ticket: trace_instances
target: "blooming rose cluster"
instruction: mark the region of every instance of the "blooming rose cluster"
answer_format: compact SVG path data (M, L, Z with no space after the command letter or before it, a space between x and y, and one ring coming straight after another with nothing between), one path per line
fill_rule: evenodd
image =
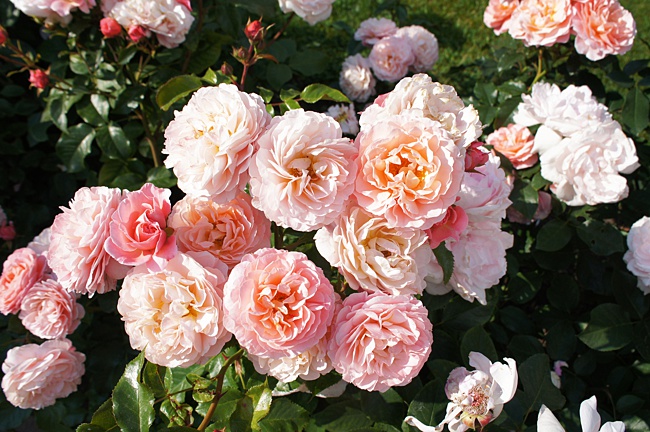
M621 6L618 0L490 0L484 14L484 23L498 35L507 32L515 39L523 40L525 46L548 46L569 41L571 35L575 35L575 50L595 62L610 54L619 55L628 52L632 47L636 33L636 25L632 14Z
M551 190L560 200L572 206L589 205L618 202L628 196L627 180L620 174L629 174L638 168L639 164L634 142L625 135L619 123L613 119L606 106L598 102L587 86L576 87L572 85L562 91L556 84L536 83L533 87L530 95L522 95L523 102L519 104L513 117L514 122L521 127L539 126L535 135L532 151L539 155L542 176L552 183Z
M60 23L64 25L68 24L72 19L72 13L78 10L89 15L91 8L96 6L95 0L10 0L16 8L29 16L43 19L48 23Z
M392 20L385 18L371 18L362 22L353 37L371 50L367 58L359 54L347 57L343 64L339 79L340 87L347 96L354 101L365 102L371 95L375 94L376 79L391 82L396 82L405 77L409 71L417 73L425 72L431 69L438 59L438 42L435 36L424 27L415 25L398 28Z

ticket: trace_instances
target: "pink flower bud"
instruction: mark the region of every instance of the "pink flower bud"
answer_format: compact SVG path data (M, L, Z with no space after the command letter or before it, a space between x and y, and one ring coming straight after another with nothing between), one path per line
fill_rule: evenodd
M43 89L47 87L49 83L49 77L47 72L39 69L33 69L35 70L30 70L30 74L29 81L34 88Z
M104 17L100 22L100 29L102 33L105 38L112 38L116 37L120 35L122 30L120 25L114 18L108 17Z
M16 232L12 222L7 223L9 224L3 224L0 228L0 238L1 238L6 241L10 241L14 239L16 235Z
M478 141L475 141L467 148L465 158L465 172L475 172L478 167L485 165L489 158L489 154L481 150L483 143Z
M253 42L257 42L261 41L264 37L264 29L260 20L255 20L248 23L243 31L248 39Z
M190 0L177 0L177 4L178 3L184 6L190 11L192 11L192 9L191 5Z
M447 213L441 221L435 224L430 228L425 231L429 237L429 243L432 249L436 248L444 241L449 238L459 239L461 233L467 228L468 222L468 217L465 211L460 206L453 205L447 209Z
M139 25L131 26L128 30L128 34L130 38L133 42L137 43L143 38L147 36L147 30L143 27Z
M5 28L1 26L0 27L0 46L4 45L6 42L8 38L8 34Z

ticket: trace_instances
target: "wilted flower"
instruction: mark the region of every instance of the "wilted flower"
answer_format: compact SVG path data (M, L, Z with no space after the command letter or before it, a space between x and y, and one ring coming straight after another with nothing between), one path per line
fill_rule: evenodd
M601 419L597 409L597 401L595 396L592 397L582 402L580 408L580 419L583 432L625 432L625 425L622 421L608 422L601 426ZM537 430L545 432L566 432L557 419L549 409L544 405L542 405L539 412L537 423Z

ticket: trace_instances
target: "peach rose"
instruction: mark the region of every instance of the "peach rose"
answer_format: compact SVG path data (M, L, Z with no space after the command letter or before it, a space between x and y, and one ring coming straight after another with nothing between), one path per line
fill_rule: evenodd
M336 121L325 114L298 109L286 112L283 116L275 117L267 130L258 140L259 149L254 156L250 168L250 189L253 205L264 212L269 219L284 227L290 227L299 231L309 231L317 229L332 222L344 208L354 188L354 183L357 167L354 163L357 155L357 149L350 139L342 137L342 130Z
M43 339L58 339L73 333L78 326L85 313L84 308L76 300L77 295L65 290L54 278L48 278L34 285L22 300L19 317L24 327L34 335Z
M319 229L314 238L319 253L333 266L338 268L353 290L380 291L390 294L421 294L425 286L424 278L428 273L433 254L428 244L428 238L425 232L419 229L407 228L391 228L384 218L371 215L359 207L350 206L333 225Z
M66 397L76 390L85 371L84 365L85 355L77 351L68 339L48 340L41 345L29 344L16 347L8 351L6 360L2 363L2 370L4 374L2 381L2 388L7 399L12 405L25 409L40 409L54 404L57 399Z
M186 196L175 204L169 217L169 227L174 230L178 247L181 252L194 251L199 252L203 251L208 252L231 268L240 262L243 256L265 247L270 247L271 223L262 212L252 206L250 196L241 191L235 199L225 204L218 204L206 197L196 197Z
M394 21L386 18L370 18L361 22L354 34L354 39L361 42L366 46L372 46L382 39L393 35L397 32L398 28Z
M221 351L225 343L231 339L231 335L223 326L222 288L226 278L220 268L207 267L188 254L179 253L159 272L149 272L145 266L137 266L125 277L120 293L117 309L122 317L132 348L143 351L148 360L161 366L174 367L185 367L206 362Z
M464 154L456 145L450 135L438 122L410 113L388 117L359 134L356 139L359 145L358 172L355 189L355 196L360 206L375 215L385 217L390 227L409 227L426 229L444 218L447 208L454 203L460 188L464 172Z
M111 217L110 228L110 237L106 240L104 248L115 260L124 265L135 266L144 264L153 271L157 271L164 267L167 261L175 255L177 251L174 235L168 236L166 231L167 225L167 218L171 211L170 197L172 192L168 189L161 189L147 182L140 190L127 193Z
M2 274L0 277L0 312L5 315L18 313L22 300L33 286L44 278L47 270L47 261L45 257L38 254L29 248L21 248L16 250L4 261Z
M414 72L425 72L430 70L437 61L439 56L439 52L438 41L434 34L422 26L413 25L400 28L395 34L396 37L405 39L409 42L414 56L414 60L409 69Z
M182 111L175 111L175 117L165 129L165 146L162 152L168 156L164 164L173 170L178 179L178 187L188 195L211 196L215 202L226 203L233 199L240 190L244 190L249 178L248 167L255 148L255 143L259 135L266 129L271 117L266 111L264 102L260 96L241 92L233 84L222 84L216 87L204 87L196 91Z
M551 46L557 43L566 43L570 37L572 13L571 0L521 0L520 4L512 14L508 31L513 38L523 40L525 46Z
M101 294L115 289L117 280L123 278L129 269L113 259L104 249L104 244L110 233L110 221L122 198L122 190L104 187L83 187L76 192L68 208L62 207L63 212L56 216L51 228L51 241L48 253L49 264L61 284L65 289L92 296L96 293Z
M429 319L427 310L420 301L409 295L389 295L378 292L373 293L361 292L346 297L333 325L332 336L328 348L328 352L336 371L342 374L344 380L364 390L384 392L391 387L407 385L420 371L430 354L433 341L432 325Z
M495 34L499 35L508 31L510 26L511 18L513 13L519 5L520 0L489 0L489 3L484 12L483 19L484 23L489 27L493 29Z
M632 47L636 33L636 23L631 13L621 6L618 0L591 0L582 2L574 2L573 7L572 30L575 35L575 47L577 52L585 55L590 60L595 61L600 60L610 54L620 55L629 51Z
M372 73L369 60L358 54L347 57L342 65L342 69L339 78L339 84L344 94L354 101L363 102L367 101L370 96L375 94L376 80Z
M246 255L238 265L232 270L224 288L224 326L234 334L239 344L252 354L272 359L296 356L315 346L326 334L334 315L336 298L333 287L320 268L314 264L302 253L268 248L259 250L253 254Z
M629 271L637 277L637 286L642 290L645 295L650 294L650 217L644 216L633 224L630 229L627 238L627 243L628 249L623 257Z
M377 78L384 81L395 82L406 76L408 72L409 67L414 64L415 58L411 45L406 38L392 36L387 38L382 39L374 45L368 57L372 70Z
M534 138L529 129L525 126L514 124L509 124L508 126L499 128L488 136L486 140L487 144L493 146L494 150L504 155L512 164L515 169L522 169L532 167L538 160L538 156L533 152Z

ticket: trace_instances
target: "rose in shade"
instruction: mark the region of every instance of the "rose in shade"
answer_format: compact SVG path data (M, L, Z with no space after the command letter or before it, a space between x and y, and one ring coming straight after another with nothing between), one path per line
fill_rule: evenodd
M359 54L347 57L343 63L339 78L339 84L343 92L352 100L360 102L364 102L368 100L370 96L375 94L376 79L372 73L370 62Z
M45 257L38 254L29 248L21 248L16 250L4 261L2 274L0 277L0 312L5 315L18 313L21 303L26 295L33 286L44 278L47 270L47 261Z
M394 21L386 18L370 18L361 22L354 34L354 39L361 42L367 46L371 46L378 42L382 39L393 35L397 32L398 28Z
M414 25L400 28L395 34L396 37L406 39L409 43L414 56L414 60L409 69L414 72L425 72L431 69L438 59L439 55L438 41L434 34L422 26Z
M628 249L623 257L629 271L637 277L638 282L637 286L646 294L650 294L650 217L644 216L633 224L630 229L627 238L627 243Z

